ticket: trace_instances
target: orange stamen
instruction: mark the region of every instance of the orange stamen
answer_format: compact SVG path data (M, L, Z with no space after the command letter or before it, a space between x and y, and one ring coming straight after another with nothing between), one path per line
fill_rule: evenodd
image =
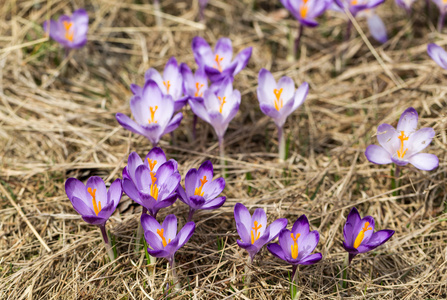
M407 147L405 150L403 149L404 145L404 141L408 140L409 138L409 137L404 135L404 131L401 131L401 135L397 138L399 138L401 142L401 145L400 150L397 150L397 154L400 159L403 159L405 154L408 149Z
M65 37L68 41L73 42L74 35L74 31L73 29L70 34L70 31L70 30L73 24L72 22L63 21L63 23L66 33L65 32Z
M200 82L196 82L196 88L195 97L203 97L203 93L204 92L200 93L200 89L205 85L203 84L198 83Z
M222 69L221 63L224 58L225 57L219 57L219 56L217 53L215 56L215 61L216 63L215 68L219 70L221 73L223 69L223 67Z
M226 102L225 99L227 98L225 97L222 98L218 96L218 98L221 103L219 108L219 112L222 114L223 107Z
M169 90L171 86L170 81L163 81L163 85L165 86L167 90L167 94L169 94Z
M363 240L365 232L369 230L372 230L372 227L367 227L371 224L369 222L365 222L364 228L360 231L356 239L355 240L353 247L357 249L360 245Z
M151 171L153 171L154 168L157 163L157 160L152 160L148 158L147 161L148 159L148 163Z
M157 229L157 233L160 237L162 240L163 247L167 247L165 246L172 241L171 240L170 238L168 241L167 243L166 240L164 236L164 230L163 228L160 230L161 229Z
M158 185L154 183L157 181L156 174L154 172L150 172L151 180L152 182L150 188L150 195L156 200L158 200L158 195L159 191L157 186Z
M298 245L297 241L301 234L297 233L294 238L294 234L292 233L291 232L291 237L295 244L291 245L291 255L293 259L296 259L298 256Z
M308 11L308 6L307 4L303 4L305 5L301 6L300 12L301 18L304 18L302 19L306 18Z
M198 195L203 197L204 193L203 191L202 193L202 189L205 183L209 182L208 181L206 177L207 176L203 176L203 179L199 179L201 184L198 188L195 188L195 192L194 195Z
M351 3L351 5L357 5L358 4L358 0L352 0Z
M279 89L274 89L273 92L275 94L276 98L274 105L278 112L283 106L283 100L281 99L280 98L283 91L283 88Z
M96 189L91 190L93 189L90 186L87 190L88 192L92 197L93 208L96 215L98 216L98 215L101 210L101 203L99 200L97 205L96 198L96 194L95 196L96 190Z
M258 238L259 240L260 234L260 232L256 232L262 227L261 223L258 228L258 222L256 221L254 221L254 227L251 228L254 230L251 230L251 243L254 244L254 243Z
M151 105L150 110L151 114L151 118L149 119L148 120L149 124L154 123L158 123L156 122L158 121L154 120L155 114L156 110L157 112L158 106L152 107Z

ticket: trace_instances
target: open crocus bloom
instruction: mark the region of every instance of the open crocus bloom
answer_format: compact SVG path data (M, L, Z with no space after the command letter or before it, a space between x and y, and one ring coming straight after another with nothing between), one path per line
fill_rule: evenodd
M228 77L232 78L242 70L247 64L251 56L252 51L251 47L243 49L232 61L233 52L231 40L227 38L221 38L217 41L214 53L209 45L203 38L196 36L192 42L192 48L196 62L200 68L204 68L207 75L212 82L220 81Z
M94 176L89 178L85 186L82 182L75 178L69 178L65 183L65 191L75 210L82 216L83 220L89 224L103 226L113 213L120 201L122 194L121 180L117 179L111 184L108 191L107 190L104 182L100 177Z
M281 0L281 2L285 8L289 10L295 18L302 24L309 27L314 27L319 24L314 20L323 13L332 2L331 0Z
M213 164L209 161L205 161L197 170L194 168L190 169L186 175L185 180L185 189L179 184L178 190L179 196L181 201L190 206L190 216L192 220L192 215L196 210L201 209L210 210L220 208L224 203L227 197L217 197L225 188L225 178L218 178L213 181Z
M155 81L160 89L164 95L171 95L174 101L174 111L178 111L186 104L187 98L183 96L183 80L180 68L175 57L171 57L166 64L163 73L162 77L159 72L153 68L146 71L145 76L145 82L151 80ZM134 95L138 95L141 97L142 92L142 88L136 84L132 84L130 87Z
M343 246L349 254L349 263L358 254L367 252L374 249L383 244L391 238L394 233L394 230L381 230L374 233L375 224L374 220L371 216L367 216L362 219L359 214L359 213L355 207L351 209L343 229L344 239Z
M319 241L319 234L316 230L311 232L309 230L309 223L306 216L302 215L295 222L291 231L284 228L279 234L279 244L269 244L267 247L270 252L275 256L293 265L301 264L302 265L311 265L323 259L321 253L310 254L316 247Z
M241 99L240 91L236 90L233 90L232 81L230 78L226 78L220 83L215 84L205 91L203 100L191 98L189 101L192 111L199 117L213 126L219 139L222 139L226 131L230 121L234 118L238 111Z
M155 162L153 161L147 166L146 164L142 164L136 167L134 175L135 181L124 177L122 185L124 192L134 201L146 208L151 215L155 217L158 211L173 204L176 200L178 196L176 192L178 186L181 179L181 175L177 172L176 165L172 161L168 161L160 165L155 173Z
M421 170L429 171L438 167L439 161L436 155L425 153L418 153L428 146L435 135L435 131L429 127L420 129L416 131L418 120L418 113L414 108L410 107L404 111L400 118L396 129L390 125L385 123L380 125L377 130L377 137L381 146L375 145L369 145L364 153L370 162L377 164L383 164L394 163L399 166L403 166L409 163Z
M43 27L44 31L53 39L65 47L70 48L80 48L84 46L87 41L88 21L88 16L87 12L83 9L79 9L73 12L72 16L63 15L56 21L52 20L44 22Z
M272 74L265 69L261 69L258 76L258 84L257 93L260 104L261 111L268 116L274 119L275 124L279 127L283 126L287 117L303 103L307 96L309 87L305 81L295 92L295 85L292 79L286 76L279 79L277 84Z
M180 66L180 68L183 78L184 90L189 99L199 100L203 100L204 93L208 88L208 80L205 72L203 68L198 69L194 75L190 68L186 64L182 63Z
M234 215L236 223L236 228L241 240L237 240L238 245L242 248L246 249L248 252L252 261L254 257L264 245L277 237L280 231L287 226L287 219L283 218L276 220L269 226L267 226L267 219L265 211L260 208L256 209L252 217L247 209L242 203L236 203L234 210Z
M122 174L124 179L128 179L136 183L136 175L135 175L137 167L141 165L145 165L149 168L151 172L157 172L158 168L167 161L165 154L162 149L158 147L154 147L148 153L143 161L137 153L135 152L130 153L128 159L128 164L124 168ZM172 159L168 160L174 164L174 168L177 172L177 162Z
M447 69L447 53L442 47L437 45L433 43L429 44L428 43L427 50L428 54L438 65L444 69Z
M361 11L366 9L370 9L376 7L384 2L386 0L334 0L334 3L341 9L337 9L333 6L331 7L335 10L344 12L344 9L347 8L355 18L356 14Z
M176 216L172 214L167 216L161 225L157 222L155 218L146 214L141 216L141 223L145 233L144 235L145 239L149 246L147 250L151 256L161 258L167 258L172 267L173 264L175 252L183 246L191 237L195 229L195 222L187 222L177 235L177 220Z
M183 116L182 113L177 113L174 117L174 101L170 95L163 95L159 87L155 81L148 80L142 90L140 95L135 94L130 101L130 107L136 122L131 119L127 116L121 113L116 113L116 119L124 128L133 132L144 136L152 142L154 146L157 144L163 135L172 131L178 127Z

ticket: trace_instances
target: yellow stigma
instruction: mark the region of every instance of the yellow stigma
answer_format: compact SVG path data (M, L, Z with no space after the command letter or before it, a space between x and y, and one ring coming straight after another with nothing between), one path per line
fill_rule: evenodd
M171 86L170 81L163 81L163 85L165 86L167 90L167 94L169 94L169 90Z
M221 97L218 96L218 98L221 103L219 108L219 112L222 114L223 107L225 103L228 103L225 101L226 97L221 98Z
M157 181L156 174L154 172L150 172L151 180L152 182L150 188L150 195L156 200L158 200L158 195L159 191L157 186L158 185L154 183Z
M74 34L74 30L71 30L71 33L70 30L72 27L73 23L71 22L63 21L63 23L65 30L65 37L68 41L73 42Z
M205 183L209 182L208 181L206 177L207 176L203 176L203 179L199 179L201 184L198 188L195 188L195 192L194 195L202 196L203 198L204 192L202 192L202 189Z
M256 232L262 227L261 223L258 227L258 222L256 221L254 221L254 227L251 228L254 230L251 230L251 242L253 245L258 238L259 240L260 234L260 232Z
M403 149L404 145L404 141L405 141L409 139L409 137L404 135L404 131L401 131L401 135L397 138L399 138L401 142L400 150L397 150L397 154L400 159L403 159L408 149L407 147L405 150Z
M200 93L200 89L205 85L203 84L198 83L200 82L196 82L196 88L195 97L203 97L203 93L204 92Z
M309 5L305 4L301 6L300 13L301 18L304 18L302 19L306 18L308 11L308 6ZM308 1L304 2L305 3Z
M223 67L222 69L221 63L224 58L225 57L219 57L219 55L217 54L215 55L215 59L216 65L213 67L219 70L221 73L223 69Z
M166 247L167 244L170 243L171 239L167 240L169 241L167 243L166 240L164 236L164 231L163 227L160 231L160 229L157 229L157 233L160 237L162 240L163 247Z
M98 216L98 215L101 210L101 203L99 200L97 205L96 198L96 189L91 190L93 189L90 186L87 190L88 192L92 197L93 208L96 215Z
M156 122L158 121L154 120L155 114L156 110L157 112L158 106L152 107L151 105L150 109L151 117L152 118L148 119L149 124L154 123L158 123Z
M276 97L276 99L274 103L275 107L277 110L278 112L283 106L283 100L281 99L280 98L283 91L283 88L279 89L274 89L273 92Z
M351 5L357 5L358 3L358 1L356 0L352 0L351 3Z
M297 241L301 234L297 233L294 238L294 234L292 233L291 232L291 237L295 244L291 245L291 255L293 259L296 259L298 256L298 245Z
M369 222L365 222L364 228L360 231L355 241L353 246L357 249L360 245L363 240L365 232L369 230L372 230L372 227L367 227L371 224Z
M148 163L150 168L150 171L153 171L154 168L157 163L157 160L152 160L149 158L147 158Z

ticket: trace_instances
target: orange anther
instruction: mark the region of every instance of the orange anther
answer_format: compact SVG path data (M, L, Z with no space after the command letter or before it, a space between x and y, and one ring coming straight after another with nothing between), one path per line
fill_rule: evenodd
M169 94L169 90L171 86L170 81L163 81L163 85L165 86L167 90L167 94Z
M365 222L365 224L363 228L361 230L356 238L353 246L357 249L360 245L363 240L365 232L369 230L372 230L372 227L367 227L371 224L369 222Z
M215 61L216 63L215 68L219 70L221 73L223 69L223 67L222 69L221 63L224 58L225 57L219 57L219 56L217 53L215 56Z
M166 240L164 236L164 230L163 227L160 231L160 229L157 229L157 233L160 237L162 239L162 243L165 248L167 244L170 243L171 239L167 240L169 241L167 243Z
M297 233L294 238L294 234L292 233L291 232L291 237L295 244L291 245L291 254L293 259L296 259L298 256L298 245L297 241L301 234Z
M196 82L196 88L195 97L203 97L203 93L204 92L200 93L200 89L205 85L203 84L198 83L200 82Z
M203 191L202 193L202 189L205 183L209 182L208 181L206 177L207 176L203 176L203 179L199 179L201 184L198 188L195 188L195 192L194 195L198 195L203 197L204 193Z
M283 100L281 99L280 98L283 91L283 88L279 89L274 89L273 92L276 97L276 99L274 103L275 107L277 110L278 112L283 106Z
M158 123L156 122L158 121L154 120L155 114L156 110L157 112L158 106L152 107L151 105L150 109L151 117L152 118L148 119L149 124L154 123Z
M93 189L90 186L87 190L88 192L92 197L92 202L94 211L97 216L101 210L101 203L99 200L97 205L96 198L96 189L91 190Z
M403 149L404 145L404 141L405 141L409 139L409 137L404 135L404 131L401 131L401 135L397 138L399 138L401 142L400 150L397 150L397 154L400 159L403 159L405 154L408 149L407 147L405 150Z
M157 163L157 160L152 160L149 158L147 158L148 163L151 171L153 171L154 168Z
M218 98L221 103L219 108L219 112L222 114L223 107L226 102L225 99L227 98L225 97L222 98L218 96Z
M72 22L63 21L63 23L66 33L65 32L65 37L68 41L73 42L74 35L74 31L73 29L70 33L70 30L73 24Z
M251 228L254 230L251 230L251 243L254 244L254 243L260 236L260 232L257 232L262 226L260 223L258 227L258 222L256 221L254 221L254 227Z

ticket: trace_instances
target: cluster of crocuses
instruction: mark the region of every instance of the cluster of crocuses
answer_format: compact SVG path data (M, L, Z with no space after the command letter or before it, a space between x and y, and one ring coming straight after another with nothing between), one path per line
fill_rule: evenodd
M180 184L181 176L177 169L177 162L171 159L167 161L165 153L158 147L151 149L143 161L137 153L133 152L128 156L128 163L123 170L122 175L123 179L116 179L107 191L104 181L100 177L94 176L89 179L85 185L76 178L69 178L66 182L65 187L66 193L74 208L86 222L100 227L104 241L111 259L115 259L105 228L105 224L115 210L121 198L123 192L134 201L142 206L141 227L144 231L145 240L150 247L146 250L152 257L162 257L167 259L175 273L174 262L174 253L187 242L195 230L195 223L191 221L196 210L210 210L219 208L224 204L226 197L218 195L225 189L225 181L222 177L214 179L213 164L209 161L205 161L198 169L192 168L185 174L184 187ZM178 199L189 206L189 214L187 222L177 235L177 219L175 215L168 215L160 226L155 217L160 209L170 206ZM137 244L141 237L137 235Z

